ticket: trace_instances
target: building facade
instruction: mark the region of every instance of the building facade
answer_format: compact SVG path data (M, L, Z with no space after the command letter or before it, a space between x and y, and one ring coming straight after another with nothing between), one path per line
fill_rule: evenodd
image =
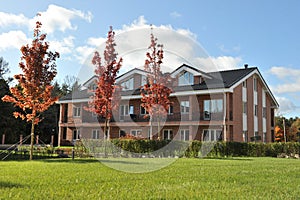
M252 141L263 142L274 142L274 114L279 105L273 95L258 69L259 68L245 66L244 68L232 70L212 72L206 73L189 65L183 64L170 74L174 78L172 92L170 98L172 104L167 111L167 114L160 123L162 139L189 140L212 141L229 141L248 142ZM145 110L141 105L140 87L146 83L147 72L136 68L117 77L117 84L122 85L121 100L119 105L119 109L114 111L113 118L110 123L110 130L108 134L110 138L118 138L128 134L138 137L152 139L157 138L157 123L154 119L151 126ZM103 128L104 120L93 113L87 111L83 108L88 105L89 97L93 95L92 91L95 87L95 76L83 84L82 90L76 91L62 98L58 102L60 106L59 135L59 146L67 141L71 142L79 138L98 139L104 138Z

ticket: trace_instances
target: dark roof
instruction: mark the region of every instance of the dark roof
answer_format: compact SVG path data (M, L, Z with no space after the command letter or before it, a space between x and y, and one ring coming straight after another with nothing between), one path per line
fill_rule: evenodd
M257 67L252 67L250 68L245 68L230 70L213 72L207 73L211 76L216 78L217 79L222 80L223 84L223 87L228 88L229 88L242 79L250 73L257 69ZM220 83L220 81L217 81L217 83Z
M203 71L199 69L192 66L188 65L184 63L185 64L183 64L177 68L172 72L170 73L172 73L178 70L183 67L187 67L202 74L207 76L210 77L209 73Z
M246 76L258 68L255 67L247 68L236 69L232 70L220 71L206 73L205 74L213 78L204 80L206 81L200 84L199 84L183 86L178 86L172 89L175 91L184 91L191 90L191 88L194 90L202 90L213 89L228 88L232 87L234 84L241 80ZM66 100L79 99L84 99L88 98L93 94L89 93L87 89L80 91L76 91L61 98L60 97L60 101ZM122 91L121 95L126 96L132 95L136 95L140 94L140 89L134 89L136 90L126 91ZM193 67L184 64L184 65L181 66ZM200 71L198 72L205 73L203 72L201 71L195 68L195 70ZM120 77L124 75L119 76Z

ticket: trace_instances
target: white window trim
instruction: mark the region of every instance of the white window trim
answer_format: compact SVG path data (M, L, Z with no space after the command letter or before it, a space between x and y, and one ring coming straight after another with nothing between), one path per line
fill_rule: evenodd
M220 129L203 129L202 134L202 141L208 142L217 141L218 141L218 140L220 136L220 135L217 134L217 132L221 132L222 135L222 130ZM203 140L205 139L204 132L207 131L208 131L208 140ZM211 140L211 134L213 134L214 140Z
M167 131L168 133L167 138L166 139L169 140L171 139L171 133L173 133L173 130L171 129L163 129L163 139L165 139L164 137L164 132Z
M130 134L136 137L139 136L138 133L139 131L142 135L142 130L140 129L131 129L130 132ZM136 132L134 135L133 132Z
M180 113L183 114L189 114L190 110L190 104L189 100L182 100L184 101L180 101ZM182 108L183 106L184 110L182 112ZM187 110L188 107L188 111ZM188 106L187 105L188 103Z
M188 132L188 136L189 136L190 136L190 132L189 129L180 129L180 140L182 141L189 141L189 137L188 138L188 140L186 140L186 135ZM184 137L183 138L182 140L182 133Z
M92 137L90 138L94 139L100 139L100 130L98 129L92 129ZM94 136L94 132L96 134L96 138Z
M81 106L73 106L73 117L81 117L81 113L82 115L81 110L82 112ZM78 111L79 109L79 113Z

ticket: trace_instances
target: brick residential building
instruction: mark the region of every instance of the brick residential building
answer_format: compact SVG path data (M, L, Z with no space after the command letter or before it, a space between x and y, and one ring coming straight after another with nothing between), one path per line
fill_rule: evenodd
M173 87L173 92L170 97L173 104L169 109L167 117L162 123L162 133L163 139L217 141L215 140L246 142L254 141L265 142L272 142L274 138L274 112L279 106L263 77L257 67L248 67L248 65L241 69L212 72L206 73L189 65L183 64L170 74L174 78ZM123 87L121 102L119 106L119 110L115 112L114 117L110 123L110 138L117 138L127 133L139 137L152 139L156 137L157 127L154 122L153 130L151 135L149 123L149 119L144 118L146 112L141 106L141 102L140 87L146 83L147 72L137 68L135 68L121 75L117 78L117 83ZM62 98L58 102L60 106L59 133L59 145L66 141L73 141L81 137L93 139L99 139L104 138L104 134L102 130L104 120L99 118L94 114L83 109L88 104L89 97L94 94L90 92L95 86L94 77L93 77L83 84L83 89L72 93Z

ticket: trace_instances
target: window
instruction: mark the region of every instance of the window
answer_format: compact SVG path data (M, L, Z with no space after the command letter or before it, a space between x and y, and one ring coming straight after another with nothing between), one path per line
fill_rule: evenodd
M258 105L254 105L254 115L257 116L258 116Z
M124 91L129 90L133 90L134 88L134 78L132 78L126 81L121 83L121 86Z
M266 132L263 132L263 142L266 143Z
M73 107L73 117L80 117L81 115L81 107Z
M131 130L131 135L138 137L139 135L141 138L142 134L141 136L142 131L140 130Z
M267 114L267 112L266 114L267 110L266 107L263 107L263 118L266 118Z
M78 129L74 129L73 132L73 138L71 139L76 140L80 139L80 130Z
M140 106L140 113L141 115L145 115L148 114L148 113L144 107L142 106Z
M181 107L181 112L182 114L186 114L189 113L190 105L189 106L189 101L181 101L181 105L180 103Z
M247 102L243 102L243 113L246 114L247 114Z
M247 131L243 131L243 140L244 142L248 142L248 132Z
M255 78L254 77L253 82L254 91L257 91L257 78Z
M143 85L147 84L148 81L146 76L144 75L142 75L141 78L141 86L145 86Z
M120 130L119 133L119 137L125 137L126 136L126 132L124 130Z
M194 77L192 73L188 72L186 72L182 73L179 77L179 86L182 85L193 85L194 83Z
M173 136L173 134L172 130L163 130L163 139L166 140L171 140Z
M220 141L222 137L222 132L221 130L207 129L208 130L203 130L203 141Z
M185 141L189 141L189 130L187 129L183 129L181 130L180 131L180 140Z
M100 130L99 129L95 129L93 130L92 131L92 139L99 139L100 137Z
M212 100L204 100L204 119L206 120L210 119L210 114L213 113L218 113L223 112L223 100L221 99L214 99Z
M172 115L173 113L173 106L171 104L168 109L168 115Z
M243 81L242 86L245 88L247 88L247 81Z

